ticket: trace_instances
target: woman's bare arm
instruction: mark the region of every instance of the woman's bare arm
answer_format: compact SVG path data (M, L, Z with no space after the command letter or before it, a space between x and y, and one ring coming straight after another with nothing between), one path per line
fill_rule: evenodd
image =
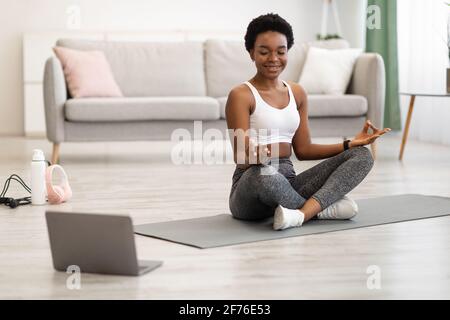
M314 160L328 158L338 154L345 150L342 143L334 144L312 144L311 141L308 117L308 106L307 95L304 89L298 83L290 83L294 95L296 100L301 120L300 125L293 138L292 146L297 159L302 160Z
M250 141L249 131L250 125L250 118L251 108L254 103L254 98L244 84L234 88L229 93L225 110L227 124L233 149L235 163L242 168L246 168L253 164L259 164L260 154L259 156L260 150L252 145Z

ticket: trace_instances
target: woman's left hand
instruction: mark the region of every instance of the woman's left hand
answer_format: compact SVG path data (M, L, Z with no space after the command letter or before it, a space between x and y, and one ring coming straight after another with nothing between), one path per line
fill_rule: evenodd
M385 128L381 130L375 127L370 121L371 120L367 120L361 132L356 135L354 139L350 141L350 147L361 146L373 143L376 139L387 132L391 131L391 129L389 128ZM371 128L373 132L372 133L368 133L368 128Z

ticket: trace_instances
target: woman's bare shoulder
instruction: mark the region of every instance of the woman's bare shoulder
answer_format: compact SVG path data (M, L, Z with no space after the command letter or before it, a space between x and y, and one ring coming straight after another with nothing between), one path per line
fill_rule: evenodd
M231 103L239 105L246 105L250 107L254 106L254 99L250 89L247 85L243 84L241 84L236 86L229 92L227 104Z
M291 88L296 101L298 106L300 106L307 98L307 94L304 88L298 83L290 81L287 81Z
M251 96L251 92L248 86L244 84L240 84L231 89L229 96L233 96L233 98L249 99Z
M299 83L291 81L287 81L291 88L294 94L295 95L301 97L306 97L307 94L305 90Z

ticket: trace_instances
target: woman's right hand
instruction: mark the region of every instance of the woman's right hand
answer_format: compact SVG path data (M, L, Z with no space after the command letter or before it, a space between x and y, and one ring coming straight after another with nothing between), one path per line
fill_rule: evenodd
M253 165L266 164L268 163L270 159L271 151L269 147L265 145L258 146L255 140L250 138L246 144L245 155L245 160L241 157L237 162L237 166L242 169L246 169Z
M250 164L266 164L270 159L271 151L267 145L261 145L259 146L254 139L250 138L249 140L249 144L248 153L247 153L249 161L247 162Z

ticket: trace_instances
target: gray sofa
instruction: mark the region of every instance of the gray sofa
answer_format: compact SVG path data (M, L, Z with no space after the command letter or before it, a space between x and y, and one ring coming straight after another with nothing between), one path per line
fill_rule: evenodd
M208 40L201 42L113 42L67 39L60 39L56 45L81 50L103 50L110 64L115 78L125 97L121 98L93 98L71 99L68 94L61 64L56 57L50 57L46 62L44 76L44 99L47 139L53 143L52 163L56 163L59 158L59 147L62 142L152 140L168 140L175 129L184 128L193 133L194 121L201 120L203 131L213 127L226 133L225 106L228 94L231 88L251 78L256 71L241 41ZM382 126L385 87L384 64L380 55L371 53L363 53L357 60L346 95L309 95L309 112L312 137L351 137L361 129L366 118L370 118L375 126ZM333 48L349 47L346 41L326 41L322 42L295 44L289 52L289 63L282 75L283 80L298 81L305 60L307 49L310 45Z

